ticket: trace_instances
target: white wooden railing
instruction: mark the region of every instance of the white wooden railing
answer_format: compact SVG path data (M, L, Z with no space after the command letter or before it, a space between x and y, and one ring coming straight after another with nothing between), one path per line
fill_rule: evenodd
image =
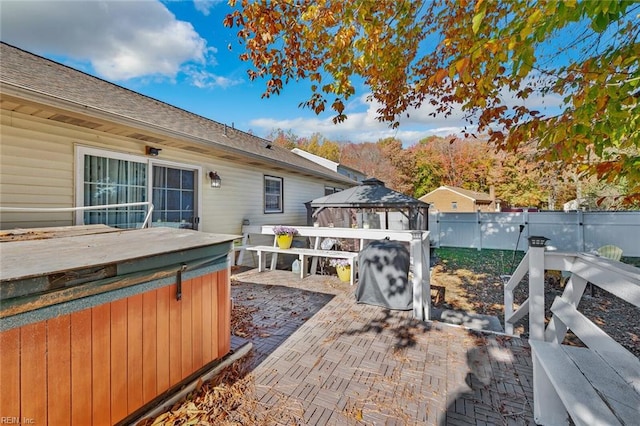
M513 334L513 325L525 316L529 314L529 325L530 339L548 341L557 340L553 319L545 332L545 321L544 276L545 270L568 271L570 275L565 287L562 297L567 303L577 306L583 294L588 282L640 308L640 269L633 266L587 253L565 253L545 250L545 247L531 247L504 287L505 333ZM528 296L525 301L521 303L518 309L514 310L514 291L525 276L529 272L529 283Z
M316 248L321 238L348 239L359 240L359 248L355 251L361 251L367 241L388 239L394 241L409 242L412 269L413 307L413 314L415 318L422 320L429 319L431 307L430 288L430 244L428 231L370 229L358 228L343 228L296 226L299 236L314 239ZM246 225L242 227L243 237L242 243L238 248L240 252L237 264L242 264L243 249L249 244L250 234L274 235L273 225L256 226Z
M528 314L529 318L529 343L532 352L534 408L534 419L537 424L544 425L567 424L569 416L575 425L615 425L636 424L640 410L640 362L636 356L580 311L578 306L588 282L640 309L640 269L614 260L585 253L566 253L545 251L545 247L529 247L527 254L505 286L505 331L512 335L514 324ZM549 313L550 319L545 329L545 299L544 276L546 270L566 271L570 275L561 296L555 297ZM517 310L513 309L514 291L528 271L529 277L528 297ZM563 344L569 329L583 342L584 347ZM637 317L632 316L626 320L638 322Z
M150 224L151 216L154 208L153 203L149 201L145 202L137 202L101 205L68 207L8 207L0 206L0 212L42 212L46 213L61 212L75 212L80 211L101 210L107 208L115 208L139 206L147 206L148 210L143 223L141 224L141 228L147 228Z

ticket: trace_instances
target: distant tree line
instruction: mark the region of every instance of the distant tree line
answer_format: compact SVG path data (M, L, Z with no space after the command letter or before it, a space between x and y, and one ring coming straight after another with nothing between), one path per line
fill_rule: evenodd
M357 143L332 141L319 134L315 134L308 138L299 137L290 131L274 130L269 137L275 144L289 149L298 148L360 171L370 177L375 177L385 182L387 187L418 198L443 185L454 186L470 190L488 193L493 185L497 197L507 206L533 207L542 209L561 210L567 201L581 199L581 207L589 210L640 209L639 204L622 206L620 202L628 190L624 184L613 185L599 182L592 176L580 176L560 162L556 164L541 164L542 160L536 159L534 146L524 146L516 153L495 150L487 139L444 137L430 136L409 147L404 148L400 140L392 138L382 139L376 142Z

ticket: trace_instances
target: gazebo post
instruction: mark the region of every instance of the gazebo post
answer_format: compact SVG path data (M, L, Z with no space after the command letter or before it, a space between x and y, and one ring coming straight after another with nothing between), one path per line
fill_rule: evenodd
M429 320L431 308L429 273L428 269L429 265L429 250L424 251L423 231L412 231L412 238L410 244L410 251L413 268L413 278L412 282L413 294L413 314L414 318L424 321Z

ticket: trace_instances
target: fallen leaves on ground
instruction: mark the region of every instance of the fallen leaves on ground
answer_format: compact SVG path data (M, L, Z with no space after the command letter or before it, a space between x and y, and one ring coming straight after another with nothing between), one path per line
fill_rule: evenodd
M201 382L199 388L187 396L186 400L177 403L166 412L153 419L145 419L145 423L138 423L138 426L176 425L219 425L223 426L234 425L263 424L277 424L271 412L259 409L259 404L255 395L255 387L253 377L245 374L247 363L241 360L226 369L213 379L206 382Z
M252 314L258 311L257 307L246 306L238 304L234 304L231 316L231 334L237 336L244 338L250 338L260 334L261 330L254 324Z
M298 425L301 415L300 411L287 406L285 401L270 401L268 407L263 407L256 394L255 381L250 372L251 354L232 364L210 380L205 382L199 381L195 389L183 400L177 403L165 412L154 418L148 418L138 422L137 426L177 425L226 426L257 425ZM231 317L231 326L232 334L247 338L259 336L268 337L253 321L252 315L260 309L239 304L234 304Z

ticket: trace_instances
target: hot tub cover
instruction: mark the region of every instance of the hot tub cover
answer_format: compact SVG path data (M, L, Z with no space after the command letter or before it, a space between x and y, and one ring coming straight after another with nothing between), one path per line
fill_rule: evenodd
M410 259L409 251L402 242L383 240L370 242L361 252L358 261L358 269L359 275L356 296L356 302L384 307L395 310L411 310L413 306L413 290L408 278Z

